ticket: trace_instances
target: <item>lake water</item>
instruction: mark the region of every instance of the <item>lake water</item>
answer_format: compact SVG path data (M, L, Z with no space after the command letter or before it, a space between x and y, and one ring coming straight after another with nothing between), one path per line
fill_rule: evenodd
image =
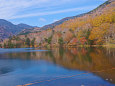
M99 48L70 48L66 49L62 48L46 49L23 48L22 48L19 48L15 49L0 49L0 86L23 86L21 85L30 86L115 86L115 49Z

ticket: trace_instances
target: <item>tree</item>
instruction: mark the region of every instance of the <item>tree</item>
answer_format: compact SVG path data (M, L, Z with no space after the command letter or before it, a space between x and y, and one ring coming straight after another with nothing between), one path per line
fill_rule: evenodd
M45 42L48 42L48 39L46 38L44 38Z
M52 38L52 36L47 39L48 44L51 44Z
M30 39L28 38L26 38L25 43L29 48L30 46Z
M20 48L21 47L21 43L17 43L15 44L16 48Z
M31 42L32 47L34 47L35 42L35 38L33 38L33 40Z
M39 43L39 47L40 46L43 44Z
M11 41L9 38L8 45L7 44L8 48L14 48L15 46Z
M83 38L80 38L80 42L83 46L87 41L85 37L81 37Z
M63 38L61 38L63 37L59 38L58 43L61 45L63 45Z
M20 39L18 36L14 39L17 41L21 40Z
M2 44L0 44L0 48L2 48Z
M5 42L4 44L4 48L8 47L7 46Z
M112 13L112 23L115 23L115 13Z
M107 36L109 28L110 28L110 24L108 23L104 23L99 26L100 27L95 27L93 28L89 37L90 40L94 40L96 43L97 44L103 44L105 40L103 39L108 37L105 36Z

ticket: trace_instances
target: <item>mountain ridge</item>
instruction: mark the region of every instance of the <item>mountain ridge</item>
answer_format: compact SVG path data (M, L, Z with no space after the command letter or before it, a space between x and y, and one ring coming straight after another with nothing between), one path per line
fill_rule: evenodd
M109 4L115 0L109 0L104 3L100 5L96 8L91 11L87 12L88 13L83 13L75 16L67 17L64 18L51 24L46 25L42 27L41 26L41 30L45 30L49 28L51 28L51 29L55 27L57 25L59 25L66 21L70 20L71 19L78 18L76 17L81 17L87 14L91 14L97 10L99 10L97 9L102 7L103 9L105 5L106 6L108 4Z
M73 46L86 45L90 46L91 45L105 45L110 43L111 44L115 44L115 0L111 0L107 1L95 9L87 13L80 15L79 15L76 17L67 17L68 20L66 20L66 18L60 23L60 21L58 21L59 23L59 25L53 25L53 27L51 28L49 28L50 26L47 26L48 28L42 29L42 28L37 29L42 31L40 31L31 33L23 34L17 36L12 38L12 39L5 40L3 43L5 43L5 47L7 47L10 45L6 46L6 45L8 42L8 40L10 40L10 44L15 43L17 43L13 45L17 45L18 44L20 46L14 46L17 47L40 47L38 46L45 47L52 47L57 46L57 47L61 45L66 46ZM31 32L32 32L32 30L28 31ZM18 38L18 42L17 40ZM11 45L10 47L12 47ZM68 19L69 18L71 19Z
M30 26L26 24L20 24L16 25L6 20L2 19L0 19L0 39L4 39L9 37L10 36L18 34L20 32L24 29L32 28L34 26Z

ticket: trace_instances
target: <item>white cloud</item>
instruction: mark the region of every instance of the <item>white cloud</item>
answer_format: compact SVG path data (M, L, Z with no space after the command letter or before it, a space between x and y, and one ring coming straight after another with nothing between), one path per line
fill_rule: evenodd
M53 1L55 0L0 0L0 18L9 19L12 17L13 17L21 13L30 9L39 8L46 8L54 6L59 6L57 5L65 3L71 0L59 0L61 1L57 0Z
M8 19L13 16L14 16L23 11L28 9L29 7L33 8L31 7L42 7L40 5L44 4L50 1L51 0L0 0L0 18L3 18Z
M69 12L76 11L80 11L93 8L98 7L96 6L89 6L89 7L75 8L62 10L54 11L43 12L39 13L40 12L27 14L22 15L12 16L10 19L22 18L36 16L40 16L49 15L56 14Z
M59 7L61 5L67 4L69 3L76 2L76 1L77 0L0 0L0 18L5 19L11 19L22 18L36 16L49 15L61 13L70 12L78 10L83 10L92 8L92 6L88 7L76 8L69 9L59 10L47 10L49 9L53 9L55 7ZM32 12L28 10L36 9L37 7L37 11L36 12ZM82 1L81 0L79 0L77 2L81 2ZM82 0L83 1L87 1L86 0ZM40 9L43 8L45 9Z

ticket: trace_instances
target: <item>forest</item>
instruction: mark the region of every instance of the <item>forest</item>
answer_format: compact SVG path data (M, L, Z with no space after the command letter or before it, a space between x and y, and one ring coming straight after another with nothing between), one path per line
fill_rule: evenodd
M112 1L112 2L103 7L104 6L101 6L94 10L89 13L88 13L84 15L83 16L68 20L61 24L56 26L53 28L49 28L45 30L40 31L35 33L30 33L23 35L18 35L10 37L9 38L9 39L4 40L4 41L1 45L0 43L1 48L2 46L6 48L19 47L43 47L60 46L85 46L102 45L115 45L115 6L115 1Z

